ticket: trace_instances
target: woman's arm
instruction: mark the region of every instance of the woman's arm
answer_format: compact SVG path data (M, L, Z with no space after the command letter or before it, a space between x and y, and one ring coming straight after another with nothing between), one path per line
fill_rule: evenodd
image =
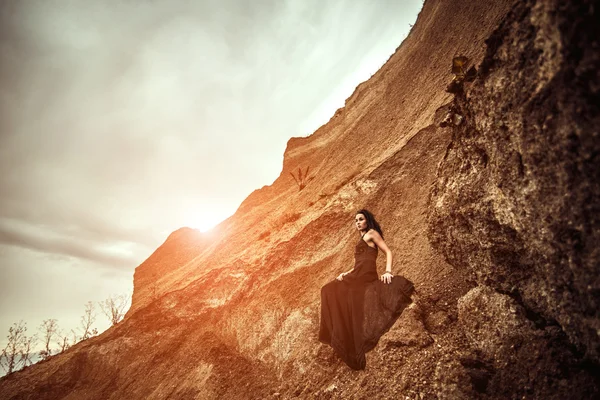
M353 267L352 269L346 272L342 272L336 279L341 281L342 279L343 281L343 277L351 273L354 269Z
M392 266L393 258L391 250L389 249L384 240L378 232L372 229L365 236L367 241L373 241L386 255L386 267L385 272L380 279L385 283L390 283L393 276L391 272L392 270Z

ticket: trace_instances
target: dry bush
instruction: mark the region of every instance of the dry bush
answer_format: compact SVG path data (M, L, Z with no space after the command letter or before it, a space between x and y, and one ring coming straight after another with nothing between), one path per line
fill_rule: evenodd
M297 185L300 191L306 186L308 182L315 178L314 177L309 177L308 175L310 166L308 166L305 171L304 174L302 170L299 166L297 176L295 176L291 171L290 173Z
M92 328L92 324L96 321L96 314L94 305L92 301L88 301L85 305L84 315L81 318L80 322L81 326L80 328L82 332L81 340L85 340L93 336L97 335L97 329ZM72 343L75 344L75 342Z
M32 364L31 355L31 349L37 340L35 335L28 337L26 333L27 330L26 323L20 321L9 328L9 332L7 336L7 344L4 349L0 352L0 365L8 375L21 368Z
M102 311L109 320L112 326L118 324L123 318L130 304L129 302L130 298L127 294L122 294L120 295L112 295L107 299L99 303L100 307Z
M41 350L39 354L42 360L49 358L52 354L52 349L49 347L54 337L58 335L58 324L56 319L48 319L43 321L39 329L42 333L42 339L45 347Z
M301 213L297 212L295 213L287 213L282 216L279 221L281 226L283 226L289 223L292 223L296 221L301 217Z

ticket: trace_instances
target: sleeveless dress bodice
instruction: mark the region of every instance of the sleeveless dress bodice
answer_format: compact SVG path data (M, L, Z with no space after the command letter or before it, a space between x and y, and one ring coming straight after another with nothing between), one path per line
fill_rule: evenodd
M368 245L365 240L361 237L355 248L355 263L353 271L344 277L343 281L347 283L353 284L366 283L378 280L376 261L378 254L378 249Z

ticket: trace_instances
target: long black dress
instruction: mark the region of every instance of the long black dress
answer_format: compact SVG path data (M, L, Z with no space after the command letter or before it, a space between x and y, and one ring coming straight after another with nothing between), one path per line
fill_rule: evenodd
M364 369L366 365L365 353L374 348L380 338L393 324L406 306L411 303L410 296L413 290L413 284L401 276L394 276L390 285L379 281L376 269L377 248L370 247L361 237L355 248L355 265L353 271L345 276L342 281L335 280L326 284L321 290L321 317L319 335L319 340L324 343L330 344L341 359L354 370Z

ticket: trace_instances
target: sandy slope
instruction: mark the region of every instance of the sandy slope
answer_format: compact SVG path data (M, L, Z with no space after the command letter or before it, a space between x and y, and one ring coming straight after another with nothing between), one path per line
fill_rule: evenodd
M252 192L233 216L205 236L187 228L173 233L155 253L135 270L133 306L121 324L50 359L0 381L0 397L8 399L90 399L319 398L435 398L448 393L470 397L483 396L491 372L471 348L459 322L458 300L476 284L468 270L451 268L440 251L433 250L427 235L430 194L437 181L438 166L451 142L452 130L437 127L445 106L454 98L444 90L450 79L450 61L455 54L465 54L477 64L484 58L486 40L513 5L511 1L427 0L411 33L390 59L370 80L360 85L330 121L307 138L291 138L285 153L282 173L273 184ZM417 303L407 311L367 357L367 371L353 372L333 356L330 348L317 342L319 287L352 265L353 249L357 237L352 224L355 210L366 206L379 218L395 258L394 270L415 282ZM310 166L312 181L300 192L289 173ZM379 265L382 270L385 261L380 255Z

